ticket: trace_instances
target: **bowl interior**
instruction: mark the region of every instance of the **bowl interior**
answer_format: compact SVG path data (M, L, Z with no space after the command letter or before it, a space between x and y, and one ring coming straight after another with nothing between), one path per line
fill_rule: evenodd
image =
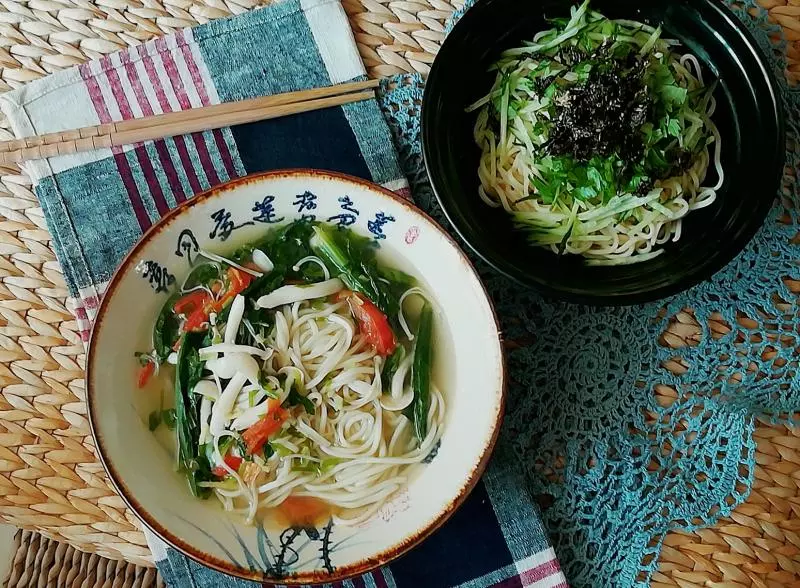
M677 39L701 61L706 79L717 79L717 109L713 117L722 137L722 164L726 177L713 205L687 215L679 241L667 244L665 252L653 260L627 266L593 267L584 265L582 256L561 256L528 244L523 233L514 229L506 212L488 207L477 197L479 150L472 137L476 113L465 113L465 108L490 90L496 74L486 71L504 50L531 39L536 32L552 27L545 18L567 16L574 2L563 0L537 0L529 3L515 0L481 0L464 15L446 39L434 63L426 85L422 113L422 138L426 167L439 202L457 231L478 254L500 271L522 283L570 300L606 304L643 302L672 294L711 276L738 253L761 226L777 191L784 155L782 114L773 79L750 35L728 10L712 0L659 0L647 3L628 0L593 0L592 7L610 18L627 18L664 26L664 36ZM716 182L716 174L710 172L707 181Z
M250 579L283 577L282 583L326 582L366 571L395 557L425 537L453 511L478 479L493 445L501 416L504 385L503 359L495 317L484 290L467 259L440 229L406 202L364 182L325 172L278 172L241 180L199 196L171 214L147 233L123 263L110 284L98 314L90 346L88 364L88 398L92 428L101 458L119 492L144 523L169 543L204 564ZM248 526L238 517L223 512L216 500L194 500L182 476L173 471L174 450L164 427L156 437L148 429L148 414L159 406L158 392L137 389L135 352L149 349L153 322L168 294L156 288L182 283L198 248L223 254L264 234L268 225L255 221L257 205L272 197L274 218L286 223L307 214L324 221L339 214L345 195L359 214L353 229L365 235L380 235L379 259L416 276L433 295L439 310L435 320L434 383L443 389L447 404L444 434L431 463L415 466L406 489L398 493L365 524L355 528L335 524L330 530L299 531L291 548L299 557L280 556L285 530L278 521L264 519L264 525ZM225 216L234 228L223 242L217 221ZM314 194L313 206L298 206L303 194ZM329 560L320 558L322 541L327 541ZM148 267L160 267L154 280L154 272L142 273ZM380 214L385 222L374 224Z

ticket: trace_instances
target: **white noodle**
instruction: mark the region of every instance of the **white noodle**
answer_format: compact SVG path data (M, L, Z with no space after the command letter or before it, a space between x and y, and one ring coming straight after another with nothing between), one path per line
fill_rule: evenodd
M236 263L229 259L225 258L221 256L201 249L198 253L203 256L213 261L221 262L238 269L255 277L260 277L263 275L262 273L240 265Z
M273 350L271 349L265 350L250 346L225 343L219 343L200 349L199 353L201 356L213 356L218 353L242 353L256 356L262 359L268 359L272 356Z
M315 256L308 256L299 260L293 267L293 271L298 272L303 264L308 262L312 262L318 265L322 269L324 277L326 281L330 279L330 273L326 265L319 257Z
M213 442L215 465L221 465L236 481L236 489L221 487L219 483L208 483L226 510L241 513L251 521L259 509L276 507L291 495L318 498L342 510L333 517L338 524L358 524L370 518L408 479L408 467L424 461L440 437L444 415L444 399L438 389L432 386L427 435L422 441L415 440L409 420L401 413L414 397L408 377L414 354L406 355L389 384L390 394L382 395L381 369L384 361L358 332L347 303L339 302L312 306L308 301L299 301L274 309L274 328L265 341L269 351L236 344L234 339L201 350L201 357L208 357L207 365L220 355L248 354L263 360L265 382L245 386L246 376L237 370L220 394L210 382L199 385L204 396L201 407L202 441ZM259 420L269 411L267 390L275 390L282 404L295 389L314 404L314 415L297 406L288 422L269 439L277 452L265 460L257 459L261 473L249 482L226 466L219 452L220 438L236 435ZM415 287L404 295L425 293Z
M419 287L412 287L405 291L401 296L399 300L398 320L405 334L410 341L414 341L414 335L411 333L404 315L403 304L406 298L411 295L416 295L420 296L431 304L435 308L436 306L434 301Z

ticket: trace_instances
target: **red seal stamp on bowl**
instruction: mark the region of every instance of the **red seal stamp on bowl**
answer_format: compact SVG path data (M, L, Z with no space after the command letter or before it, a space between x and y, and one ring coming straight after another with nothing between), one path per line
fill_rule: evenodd
M407 231L404 238L405 243L409 245L413 244L417 239L419 237L420 231L419 227L413 224Z

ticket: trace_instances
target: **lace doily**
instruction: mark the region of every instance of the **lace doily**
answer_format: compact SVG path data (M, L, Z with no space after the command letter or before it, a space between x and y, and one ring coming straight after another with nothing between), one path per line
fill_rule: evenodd
M732 6L767 53L779 83L787 117L787 166L781 192L765 225L743 253L710 280L682 294L658 303L626 308L592 308L545 300L500 276L472 256L495 303L509 347L509 399L503 436L514 448L535 492L547 503L542 516L572 586L646 586L656 567L663 539L670 530L708 527L746 500L753 480L755 445L752 436L756 416L767 415L775 421L790 422L800 407L797 350L800 345L800 315L792 289L800 276L798 267L797 190L793 173L800 162L798 93L784 81L784 47L777 27L767 22L764 12L751 0ZM419 115L423 83L418 76L400 76L383 85L381 102L395 137L418 205L449 229L427 181L421 156Z

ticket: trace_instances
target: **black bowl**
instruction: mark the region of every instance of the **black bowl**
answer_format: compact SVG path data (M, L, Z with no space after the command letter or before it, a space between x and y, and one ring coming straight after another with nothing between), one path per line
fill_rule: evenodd
M595 0L591 7L610 18L627 18L664 26L664 36L677 39L699 59L707 74L719 81L715 94L717 109L713 117L722 137L722 163L726 178L712 206L692 212L684 219L681 238L664 246L665 252L651 260L625 266L586 266L581 256L556 254L528 243L523 232L513 228L510 217L502 210L488 208L477 195L479 150L471 137L476 115L464 109L491 89L495 74L486 71L503 50L516 46L542 29L553 28L544 19L568 15L573 2L562 0L479 0L458 22L442 46L427 78L422 110L422 141L425 164L439 203L458 234L491 266L514 280L558 298L593 304L629 304L646 302L674 294L710 277L738 254L761 226L777 194L784 163L784 132L782 108L773 74L751 35L731 12L714 0Z

